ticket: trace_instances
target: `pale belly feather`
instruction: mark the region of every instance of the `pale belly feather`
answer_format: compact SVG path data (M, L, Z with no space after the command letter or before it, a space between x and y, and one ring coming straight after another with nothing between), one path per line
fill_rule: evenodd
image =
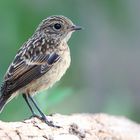
M67 48L67 50L62 53L64 54L61 54L61 58L60 61L59 61L44 75L38 79L32 82L23 88L18 91L19 94L19 92L22 93L28 93L32 95L36 94L37 93L42 90L48 89L49 87L53 86L53 84L60 80L62 76L63 76L70 65L70 60L71 62L69 48Z

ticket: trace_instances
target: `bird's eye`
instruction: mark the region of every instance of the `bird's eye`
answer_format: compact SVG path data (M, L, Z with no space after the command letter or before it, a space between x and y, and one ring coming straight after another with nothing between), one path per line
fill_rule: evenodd
M62 25L61 27L61 24L57 23L55 24L54 25L54 29L58 30L61 29Z

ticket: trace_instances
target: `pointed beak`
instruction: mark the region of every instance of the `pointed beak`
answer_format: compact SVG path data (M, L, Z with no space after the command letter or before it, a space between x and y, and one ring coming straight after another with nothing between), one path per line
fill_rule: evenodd
M71 31L73 31L82 30L83 28L79 26L74 25L71 27Z

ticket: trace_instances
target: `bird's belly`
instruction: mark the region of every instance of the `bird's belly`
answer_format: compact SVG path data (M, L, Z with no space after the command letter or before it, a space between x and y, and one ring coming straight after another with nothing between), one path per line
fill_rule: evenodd
M68 55L61 58L63 59L59 59L61 60L59 61L45 74L41 77L39 79L35 80L22 89L23 90L19 92L25 93L28 93L33 95L38 92L42 90L48 89L49 87L53 86L53 84L60 80L60 78L64 75L70 64L70 57L69 53L64 55Z

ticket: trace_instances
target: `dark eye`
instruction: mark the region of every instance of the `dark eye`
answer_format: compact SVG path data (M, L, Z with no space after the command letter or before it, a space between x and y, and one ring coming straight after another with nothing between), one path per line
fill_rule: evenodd
M62 25L61 27L61 24L57 23L55 25L54 23L54 28L57 30L61 29Z

